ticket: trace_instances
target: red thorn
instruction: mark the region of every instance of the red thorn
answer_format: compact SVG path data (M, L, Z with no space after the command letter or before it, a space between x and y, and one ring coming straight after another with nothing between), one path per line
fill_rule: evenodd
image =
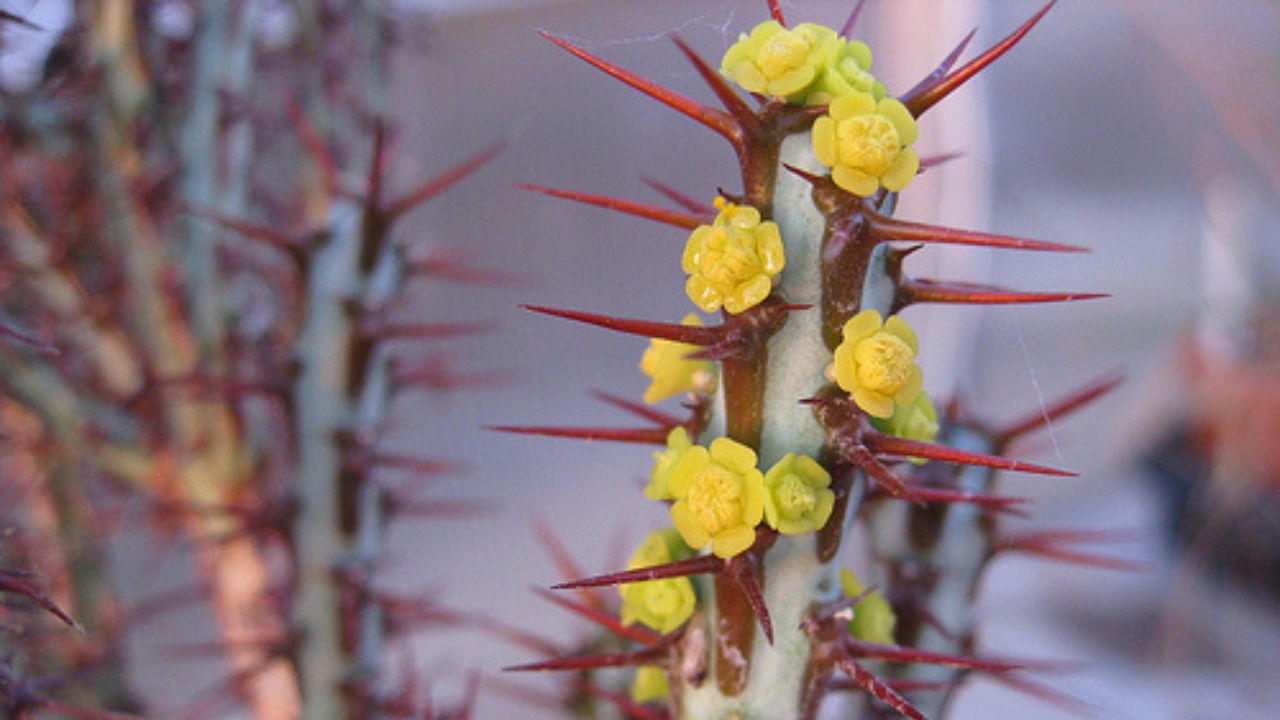
M1020 675L1014 674L996 674L993 679L1019 692L1078 716L1090 718L1097 717L1093 708L1080 699L1059 691Z
M359 329L364 337L384 340L395 339L412 339L416 340L445 339L474 336L491 332L495 329L495 322L447 322L425 323L385 323L374 321L363 323Z
M333 197L343 193L335 160L315 127L301 106L295 99L291 99L288 104L289 115L295 131L302 143L304 150L311 158L321 173L326 192Z
M462 467L454 461L416 457L396 454L379 452L370 456L368 461L372 465L380 468L406 471L421 475L435 475L456 474L462 471Z
M38 338L11 325L0 322L0 335L29 346L45 356L55 357L61 355L61 351L54 345Z
M381 118L376 118L374 122L374 128L373 147L370 160L370 165L366 182L366 201L370 207L380 207L381 203L383 170L386 160L385 126Z
M434 356L408 367L395 369L393 375L393 383L399 387L417 386L430 390L445 391L465 389L489 388L504 385L509 379L507 373L500 371L480 371L468 373L457 372L446 358Z
M875 453L920 458L1013 471L1064 477L1076 477L1077 473L987 454L966 451L928 443L914 441L873 432L866 432L863 439L865 446Z
M636 320L583 312L557 309L543 306L521 305L524 309L539 313L576 321L624 333L646 337L670 340L696 346L713 346L725 338L720 328L691 326L676 324Z
M1145 564L1097 554L1070 549L1062 546L1075 543L1110 542L1137 539L1137 534L1132 531L1048 531L1004 538L994 543L992 552L1009 551L1027 553L1051 560L1090 567L1131 572L1143 572L1148 569Z
M889 679L884 682L898 693L924 691L944 691L953 687L959 682L955 680L947 681L933 681L898 679ZM863 690L851 680L845 679L835 679L828 687L834 691L842 691Z
M856 24L860 14L867 0L858 0L850 15L842 27L840 32L840 36L846 38L851 39L851 34Z
M33 575L27 572L8 569L0 569L0 593L9 593L22 596L56 617L68 626L83 633L81 626L65 612L60 608L31 581Z
M582 60L620 81L685 115L723 136L736 147L743 145L744 131L730 114L698 103L629 71L625 70L544 31L538 31L541 35Z
M647 406L641 403L637 403L600 390L591 390L592 396L610 405L617 407L662 426L669 430L681 424L681 420L669 414Z
M1010 423L996 433L996 447L1002 447L1024 435L1047 426L1047 424L1081 408L1108 393L1124 381L1124 376L1119 373L1110 373L1091 382L1085 386L1053 402L1042 410L1030 414L1019 420Z
M947 282L922 279L904 279L897 286L902 305L921 303L962 304L1025 304L1080 301L1109 297L1106 293L1059 292L1026 292L1009 290L993 286L961 282Z
M968 245L998 248L1062 252L1088 252L1087 248L1072 245L1039 241L1011 236L992 234L916 223L875 215L872 219L870 232L880 241L896 241Z
M502 670L509 672L546 671L585 670L612 667L636 667L655 663L663 657L668 649L660 646L632 651L584 656L564 657L526 664L506 667Z
M842 649L836 660L837 666L859 687L884 703L901 715L912 720L927 720L927 718L904 697L861 665L847 650Z
M583 577L585 573L584 569L569 552L551 526L545 519L539 518L534 522L534 528L537 539L553 562L562 579L567 580ZM581 590L580 595L589 606L599 611L603 611L607 607L607 603L599 590L588 589Z
M1051 1L1015 31L991 48L952 73L939 80L922 88L917 88L900 98L914 116L918 117L1011 49L1028 33L1058 1Z
M486 430L507 433L594 441L598 440L638 444L665 445L670 428L618 428L594 427L522 426L482 426Z
M919 168L917 174L921 174L930 168L937 167L960 158L966 154L959 152L952 152L922 157L919 162Z
M790 172L800 178L812 184L816 184L821 182L826 178L808 172L796 166L786 163L782 163L783 167Z
M673 40L685 56L694 66L699 75L708 85L740 128L751 129L759 125L759 118L750 106L745 102L716 70L711 67L678 36L673 36Z
M773 628L771 619L758 578L759 566L758 560L746 554L741 554L729 560L726 567L729 576L743 592L756 615L762 630L769 644L773 644Z
M184 207L192 215L202 218L259 243L291 254L300 250L300 245L295 237L272 227L224 215L210 208L189 204Z
M610 586L661 579L719 573L725 570L725 561L714 555L705 555L653 566L595 576L554 585L551 589L562 590Z
M781 9L779 0L768 0L768 5L771 15L778 23L784 27L788 26L787 25L785 18Z
M868 447L861 445L851 449L845 459L857 465L875 479L884 490L894 497L912 502L918 505L924 505L924 500L907 485L894 473L874 456Z
M906 664L924 664L980 671L999 674L1027 668L1026 663L974 657L927 651L909 647L873 643L846 636L843 641L850 652L857 657Z
M997 512L1014 512L1014 506L1031 502L1031 498L1025 497L1013 497L990 494L971 493L958 490L922 486L914 484L906 484L910 491L925 501L931 503L967 503L976 504Z
M534 592L546 599L625 639L647 646L654 646L662 639L661 635L640 625L624 625L619 619L608 613L596 608L583 604L578 603L546 590L539 588L533 588Z
M682 207L704 219L704 223L709 223L718 212L712 205L701 202L694 198L678 191L666 184L652 178L642 177L642 181L661 194Z
M391 202L385 210L385 216L389 222L453 186L491 161L505 149L507 143L499 142L476 154L436 177L429 180L400 198Z
M517 187L555 197L603 208L646 219L690 231L705 223L704 218L690 214L666 209L651 205L600 195L586 194L523 183L517 183Z
M906 99L926 90L944 78L976 35L977 28L973 28L962 40L939 64L932 72L901 96L904 103Z
M493 503L485 501L451 500L425 500L406 498L393 494L389 496L389 513L399 517L443 519L465 519L492 513L495 509Z
M580 680L576 685L584 692L599 698L615 706L623 715L634 720L670 720L667 712L660 708L635 702L622 694L602 688L585 680Z
M498 271L475 267L466 263L466 253L453 249L434 249L418 257L409 258L406 263L408 272L436 279L472 285L496 287L509 287L525 283L528 279L518 274Z

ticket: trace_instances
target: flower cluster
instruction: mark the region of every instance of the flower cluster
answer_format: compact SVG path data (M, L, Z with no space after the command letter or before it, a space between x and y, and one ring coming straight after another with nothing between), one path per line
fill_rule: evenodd
M764 479L765 487L765 513L767 524L783 534L801 534L821 529L831 516L835 498L834 492L830 490L831 475L811 457L788 453L767 472Z
M881 593L871 591L853 607L854 619L847 624L851 634L858 639L879 644L893 644L896 624L896 616L889 602ZM864 593L866 589L856 575L848 569L842 569L840 575L841 588L846 597L855 597Z
M701 225L690 234L682 259L683 270L690 275L686 283L686 292L695 305L707 312L714 312L722 306L730 313L739 313L760 303L771 293L775 277L785 266L784 248L777 223L762 220L759 210L750 206L740 206L717 197L715 204L719 212L712 225Z
M893 98L876 99L871 93L857 92L836 98L829 104L828 115L818 118L812 129L813 149L819 161L831 168L831 176L836 185L849 192L864 197L874 194L881 186L896 192L906 187L919 171L919 157L911 147L918 135L918 128L912 115L901 102Z
M675 630L692 616L696 603L696 599L691 581L686 576L619 585L623 602L621 612L622 622L627 625L638 622L665 634ZM683 559L691 555L691 550L682 542L678 533L669 528L649 535L628 561L628 569L649 567Z
M644 403L654 404L673 396L686 392L709 393L714 391L716 384L715 365L711 361L691 359L687 356L698 351L697 347L669 340L654 338L642 356L639 368L652 379L643 396ZM695 313L689 313L681 322L687 326L701 326L701 321Z
M755 529L762 519L764 510L764 478L757 466L757 456L754 450L732 439L723 437L713 440L708 449L696 444L681 453L667 479L667 486L675 502L671 509L671 519L684 541L691 547L699 549L710 543L714 555L728 559L748 549L755 542Z
M923 376L920 367L914 362L919 346L914 331L899 316L892 316L885 322L877 310L865 310L847 321L842 330L843 339L835 351L831 373L835 382L848 393L862 410L877 418L892 418L896 408L912 404L921 392Z
M872 51L865 43L840 37L833 29L811 23L802 23L789 30L773 19L758 24L749 34L744 34L728 49L721 62L721 73L732 79L749 92L783 98L788 102L822 105L851 92L870 92L878 99L885 96L885 88L870 72L873 61Z

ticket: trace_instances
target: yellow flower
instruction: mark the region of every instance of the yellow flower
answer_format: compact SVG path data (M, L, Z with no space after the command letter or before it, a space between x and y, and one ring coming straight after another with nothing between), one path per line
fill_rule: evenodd
M710 361L690 359L686 356L699 351L697 347L669 340L653 338L641 358L640 369L652 379L642 398L646 403L655 404L667 398L686 392L710 393L716 388L715 365ZM697 314L689 313L681 322L687 326L702 326Z
M671 510L672 521L686 543L692 548L701 549L710 541L714 555L727 559L747 550L755 541L755 528L762 520L764 509L764 479L757 467L757 455L752 449L729 438L718 438L707 448L694 446L683 454L668 478L668 486L676 501Z
M696 598L691 581L686 576L620 585L619 590L622 597L621 619L626 626L638 622L664 634L676 629L690 618L696 606ZM682 541L675 530L669 528L649 535L629 560L627 569L649 567L689 557L693 553Z
M646 498L653 500L668 500L673 499L669 486L669 477L683 456L693 445L684 427L676 427L669 432L667 439L667 451L654 453L655 464L650 476L649 481L643 491Z
M884 323L878 310L866 310L851 318L843 327L843 340L835 351L832 373L837 384L852 396L858 406L874 417L891 418L896 406L910 405L920 393L922 385L922 371L914 361L918 348L916 336L910 326L898 316L892 316Z
M808 456L788 453L767 472L764 478L765 490L764 502L766 522L782 534L800 534L818 530L825 526L832 513L835 497L829 487L832 477L822 466Z
M669 693L669 684L666 672L661 666L650 665L639 666L629 693L633 701L641 703L666 699Z
M720 211L713 224L699 226L690 236L683 254L682 267L690 276L686 284L686 292L695 305L707 312L714 312L723 305L729 313L739 313L760 303L771 293L774 278L785 266L784 250L778 225L770 221L762 222L759 210L749 206L739 206L717 197L715 204Z
M882 432L899 437L920 442L932 442L940 429L936 410L929 399L926 392L921 391L910 404L896 406L892 416L888 420L872 419L873 425ZM914 464L923 464L928 461L922 458L909 458Z
M888 600L878 592L871 592L853 607L854 618L848 625L849 632L858 639L879 644L893 644L896 624L896 616ZM842 569L840 575L841 586L846 597L854 597L864 592L865 588L857 577L849 569Z
M837 39L835 31L812 23L804 23L790 29L785 28L774 19L758 24L749 35L743 34L727 51L722 60L720 73L731 78L749 92L782 97L790 101L799 101L814 83Z
M848 192L865 197L874 194L881 185L892 191L900 191L908 185L919 170L919 158L911 146L917 138L918 130L915 120L903 104L894 98L885 98L877 101L871 93L857 92L836 98L830 103L827 115L817 119L812 130L813 149L818 159L832 169L831 176L837 185Z
M827 53L817 81L806 96L805 103L809 105L829 104L833 99L852 93L869 93L878 101L886 97L887 89L870 72L873 61L872 50L863 42L837 38Z

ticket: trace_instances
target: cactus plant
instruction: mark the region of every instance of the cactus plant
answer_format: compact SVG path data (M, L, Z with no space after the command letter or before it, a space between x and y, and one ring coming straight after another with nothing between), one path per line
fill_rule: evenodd
M916 337L903 310L922 303L1014 304L1070 301L1100 297L1091 293L1031 292L909 276L910 254L933 243L1045 252L1076 252L1075 246L917 223L893 217L898 197L919 173L943 159L916 155L917 119L1016 45L1055 4L1050 2L1005 39L966 63L957 64L972 34L915 87L894 94L874 75L872 49L852 36L861 1L840 31L814 24L789 25L777 1L768 2L770 18L739 37L715 68L678 37L674 42L723 107L711 107L659 85L547 32L547 39L581 60L708 128L729 142L739 162L741 189L719 190L712 204L667 190L679 210L565 189L528 186L532 190L652 220L689 234L680 263L690 303L720 322L687 317L680 325L529 304L530 311L651 339L640 366L652 379L645 403L683 395L688 413L680 416L610 397L652 424L644 428L502 426L516 433L658 445L643 502L666 502L672 526L648 537L624 570L561 583L560 591L619 586L615 618L597 594L586 604L561 602L614 637L607 652L551 658L511 668L522 671L634 669L631 697L619 694L605 675L592 675L580 685L632 717L694 720L816 718L824 706L842 707L846 717L934 717L944 712L960 679L976 671L1044 697L1067 701L1025 675L1037 664L979 652L970 611L978 577L997 552L1018 550L1091 565L1118 566L1108 558L1078 551L1070 544L1098 539L1090 532L1005 536L996 520L1024 502L994 491L997 471L1066 475L1070 472L1004 457L1011 442L1105 393L1116 381L1106 377L1016 423L995 427L953 402L939 413L925 393L916 356L929 353L929 337ZM854 570L841 568L841 551L855 533L866 537L866 549Z

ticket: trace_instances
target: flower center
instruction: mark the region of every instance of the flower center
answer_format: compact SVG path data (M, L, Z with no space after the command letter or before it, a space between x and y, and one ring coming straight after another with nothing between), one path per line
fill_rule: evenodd
M741 490L739 482L726 471L718 466L712 465L698 475L692 484L687 496L688 507L699 524L708 534L713 535L738 523L742 514Z
M788 474L779 484L774 493L780 513L785 518L791 520L803 517L811 513L817 504L817 492L796 475Z
M857 365L857 377L860 384L868 389L892 396L906 383L910 375L914 353L904 341L896 336L884 331L880 331L861 341L855 346L853 355Z
M757 65L767 79L775 79L804 64L810 50L810 43L799 33L784 30L770 37L762 46L757 57Z
M755 256L744 247L739 239L723 228L717 227L711 233L706 242L706 249L701 259L701 275L714 286L723 293L727 293L744 279L751 277L759 272L759 265Z
M645 609L655 617L666 617L676 614L680 609L680 594L671 580L662 580L658 581L651 581L646 589L644 600Z
M897 130L887 118L877 114L868 114L845 119L837 123L836 130L838 159L840 163L878 177L888 171L902 146Z

